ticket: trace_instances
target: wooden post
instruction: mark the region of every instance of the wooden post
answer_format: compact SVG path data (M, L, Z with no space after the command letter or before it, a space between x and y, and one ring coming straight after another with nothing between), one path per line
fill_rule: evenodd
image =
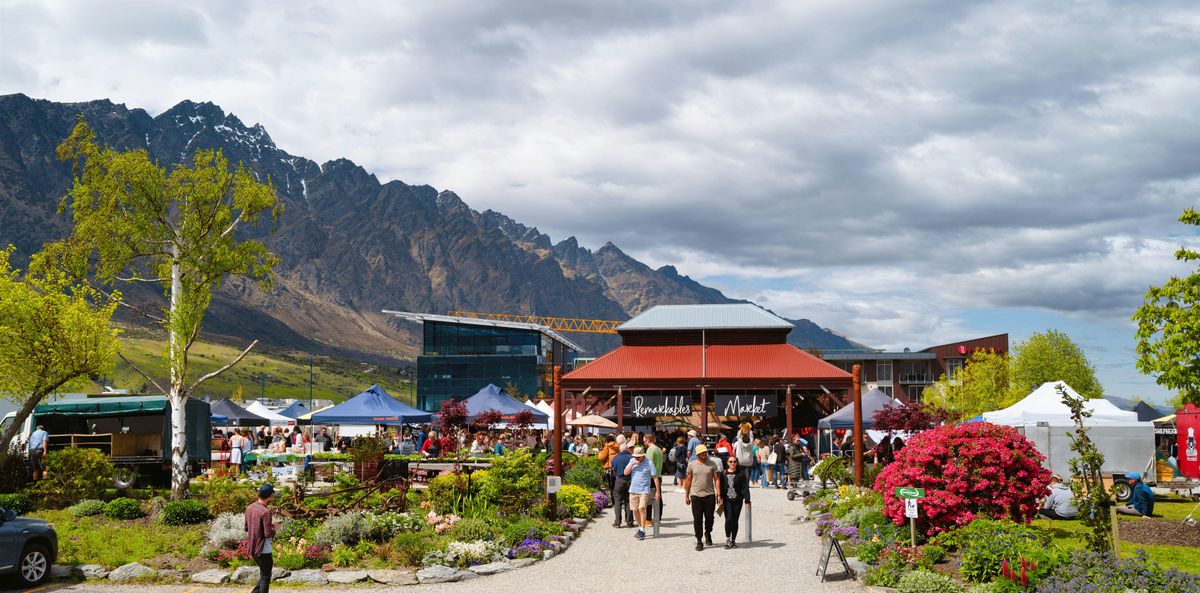
M862 487L864 468L863 464L864 456L864 436L862 410L862 401L860 384L861 376L861 365L855 364L852 369L852 384L854 412L853 430L855 478L855 485Z
M616 416L617 420L617 428L618 432L623 433L623 386L617 386Z
M786 408L786 433L789 440L792 438L794 428L793 421L793 397L792 386L788 384L786 392L785 404Z
M702 423L700 434L708 434L708 412L707 408L708 400L705 386L700 386L701 400L701 425Z
M553 370L554 426L552 435L553 441L552 447L554 464L554 475L562 477L563 473L563 455L562 446L565 416L564 403L561 385L561 377L562 371L561 366L556 365ZM557 495L552 493L548 495L548 513L557 520Z
M1113 549L1114 557L1119 558L1120 556L1120 549L1119 524L1118 526L1119 519L1115 504L1109 506L1110 520L1112 525L1113 541Z

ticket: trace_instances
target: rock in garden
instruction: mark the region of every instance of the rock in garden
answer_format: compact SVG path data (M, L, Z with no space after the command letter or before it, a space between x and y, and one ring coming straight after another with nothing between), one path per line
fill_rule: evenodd
M272 569L271 581L280 580L286 578L292 574L288 570L276 567Z
M156 571L137 562L133 562L122 566L115 569L108 574L108 579L117 582L121 582L149 576L154 575Z
M543 560L548 560L554 557L555 553L554 549L544 549L543 552Z
M328 580L332 583L341 584L349 584L363 581L368 578L368 573L364 570L354 570L350 571L336 571L332 572L327 575Z
M847 563L853 571L856 579L860 580L864 578L869 566L865 563L861 561L856 557L847 557Z
M255 566L243 566L236 568L230 577L230 582L239 583L254 583L258 581L259 577L259 569Z
M71 579L82 578L82 573L75 565L65 565L55 564L51 566L50 575L52 578L59 579Z
M889 587L875 586L870 586L866 589L868 593L898 593L897 590Z
M470 571L478 575L490 575L509 571L513 569L513 565L506 561L499 561L486 564L474 566L470 567Z
M161 569L155 572L160 580L172 580L177 582L182 581L187 577L187 572L183 570L173 569Z
M446 566L435 565L418 571L416 575L419 582L423 584L431 583L454 582L462 580L465 576L473 573L460 571Z
M418 580L415 574L409 571L389 570L368 570L368 577L375 582L383 584L400 585L410 585L417 584Z
M191 576L191 581L206 584L224 584L230 580L230 571L219 569L211 569L196 573Z
M89 564L85 565L78 566L79 571L83 574L84 578L93 579L103 579L107 577L109 573L104 567L94 564Z
M537 558L518 558L510 561L510 565L514 568L523 568L531 565L537 562Z
M318 569L303 569L301 570L292 571L290 575L282 579L282 582L312 585L324 585L328 584L328 579L322 571Z

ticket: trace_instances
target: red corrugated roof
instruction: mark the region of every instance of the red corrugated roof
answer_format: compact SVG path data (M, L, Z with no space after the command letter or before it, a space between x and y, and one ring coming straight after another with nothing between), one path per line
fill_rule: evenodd
M607 354L564 376L564 380L580 381L659 380L688 379L741 379L752 380L775 379L849 379L851 374L789 344L757 344L753 345L707 345L706 361L702 359L702 345L652 346L622 346Z

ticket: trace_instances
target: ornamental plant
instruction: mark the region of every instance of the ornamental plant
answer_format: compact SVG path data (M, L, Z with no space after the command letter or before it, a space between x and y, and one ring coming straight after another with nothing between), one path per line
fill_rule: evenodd
M1071 411L1075 431L1069 434L1072 451L1079 455L1069 460L1072 478L1070 486L1077 504L1080 520L1088 529L1084 536L1087 547L1096 552L1104 552L1112 549L1110 506L1114 502L1100 475L1105 459L1089 436L1085 421L1093 412L1084 408L1084 400L1074 397L1067 392L1061 383L1055 389L1063 402Z
M436 416L434 423L435 428L441 433L447 433L464 428L467 423L468 413L464 402L451 398L443 402L439 412Z
M1057 565L1050 574L1037 585L1036 593L1125 593L1129 591L1151 591L1155 593L1193 593L1200 590L1200 576L1180 572L1174 569L1164 570L1157 564L1148 559L1145 550L1139 550L1134 558L1124 559L1116 558L1112 552L1099 553L1077 549L1068 560Z
M934 407L922 402L911 402L904 404L890 404L877 410L872 418L872 428L881 431L921 432L942 424L954 417L950 411Z
M1006 518L1026 524L1037 514L1040 498L1046 493L1051 473L1040 465L1044 459L1031 442L1013 428L981 422L939 427L914 436L897 456L896 461L884 469L875 482L875 488L884 495L884 514L897 524L904 524L904 501L895 495L896 487L917 487L926 489L926 498L922 499L918 528L929 536L969 523L977 517L1001 519Z

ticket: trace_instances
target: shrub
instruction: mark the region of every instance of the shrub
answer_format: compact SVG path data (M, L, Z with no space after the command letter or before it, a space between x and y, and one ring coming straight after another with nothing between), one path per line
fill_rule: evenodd
M278 533L272 544L272 555L276 566L288 570L296 570L308 568L319 568L329 560L331 549L327 546L312 544L301 538L292 537L286 538L279 537Z
M578 517L589 518L596 513L595 502L590 493L582 487L567 484L569 485L563 485L557 495L557 500L559 504L565 506L572 516Z
M423 560L431 548L432 538L425 533L419 532L401 533L395 536L391 542L396 557L403 565L411 567L421 567Z
M314 543L318 545L324 545L332 547L357 545L361 542L383 541L392 535L393 524L389 517L380 518L372 513L352 512L330 518L318 528L314 535Z
M487 540L494 539L495 533L492 527L485 521L480 519L464 518L454 525L449 531L449 535L457 540L464 541Z
M898 581L895 587L899 593L966 593L963 586L944 575L922 570L916 570L904 574Z
M1030 576L1035 582L1038 575L1046 572L1054 562L1055 549L1051 546L1049 533L1009 521L978 519L961 529L938 535L933 542L936 546L946 545L958 549L961 554L959 571L967 582L989 582L1000 576L1005 564L1018 565L1022 559L1034 562Z
M438 565L461 568L465 568L478 564L490 563L504 559L507 548L498 542L478 540L471 542L452 541L443 549L433 549L424 557L422 562L425 567Z
M76 518L99 515L103 512L105 505L103 501L95 499L86 499L68 508L69 514ZM0 503L0 508L4 505Z
M844 458L835 456L831 456L821 461L812 469L812 474L826 484L841 485L845 485L853 483L854 477L848 467Z
M477 490L479 485L478 481L468 480L465 475L457 473L448 473L436 477L428 482L427 497L434 510L440 513L449 513L461 506L463 500L467 498L472 494L472 490Z
M276 532L276 537L282 541L287 541L293 538L300 539L304 539L313 526L310 521L302 519L291 519L282 522Z
M211 515L216 516L227 513L243 513L247 507L257 499L256 489L250 485L226 478L215 478L210 480L200 488L206 504Z
M564 484L573 484L584 488L590 491L596 491L601 490L604 484L603 476L604 472L603 464L598 457L586 457L578 459L574 465L564 473L563 480Z
M1200 590L1200 576L1171 570L1164 570L1156 563L1149 561L1144 550L1139 550L1134 558L1118 559L1110 552L1099 553L1077 550L1067 559L1059 564L1036 586L1037 593L1050 593L1084 591L1091 593L1124 593L1128 591L1152 591L1156 593L1193 593Z
M968 593L1021 593L1021 588L1009 581L1000 580L987 583L974 584L968 589Z
M930 564L937 564L941 562L945 559L947 552L944 547L934 544L923 545L924 556Z
M1022 522L1030 521L1039 508L1038 501L1046 492L1050 472L1041 466L1043 458L1031 442L1013 428L985 423L968 423L952 426L942 426L912 437L894 462L883 470L874 486L884 494L884 514L898 524L904 523L904 501L894 494L894 488L906 486L925 488L927 496L921 502L921 516L917 524L927 534L931 535L968 523L976 518L1009 518Z
M13 493L11 494L0 494L0 509L11 510L18 515L23 515L32 511L34 507L32 499L27 495L23 493Z
M247 539L248 535L244 527L244 515L239 513L223 513L216 518L209 527L207 541L212 545L218 548L231 548L239 542Z
M393 512L375 513L369 512L363 515L370 528L366 539L377 542L383 542L388 540L398 533L419 531L425 528L427 524L424 518L408 513L397 513Z
M543 522L528 518L523 518L504 526L500 538L502 542L511 547L517 545L526 538L535 538L544 539L550 535Z
M103 514L110 519L125 520L130 520L139 518L144 515L142 508L139 502L131 498L121 497L108 502L104 507Z
M163 506L159 516L162 523L176 526L197 524L208 521L211 517L207 506L198 501L190 499L169 501Z
M109 458L98 450L70 447L47 453L44 460L46 471L46 477L37 483L36 492L43 496L49 504L56 506L68 506L85 499L97 499L102 497L106 489L112 486L112 479L115 470Z
M252 564L252 558L249 552L249 541L243 539L230 548L221 549L213 556L212 560L224 568L247 565Z
M493 459L487 480L481 482L480 495L503 509L524 509L528 508L543 498L545 490L545 475L544 467L538 463L528 449L517 449L505 455Z

